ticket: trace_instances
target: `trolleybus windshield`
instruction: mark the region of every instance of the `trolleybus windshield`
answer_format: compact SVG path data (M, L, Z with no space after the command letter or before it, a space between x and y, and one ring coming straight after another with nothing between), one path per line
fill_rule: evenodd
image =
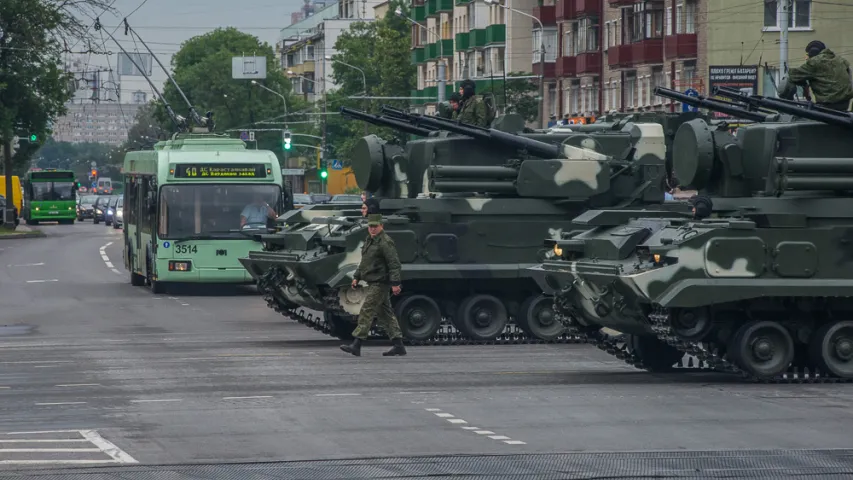
M247 211L264 211L261 206L268 204L277 214L281 214L281 189L279 185L235 184L169 184L161 187L158 212L158 236L162 239L211 238L233 238L246 239L241 233L241 216ZM259 218L250 220L263 220Z

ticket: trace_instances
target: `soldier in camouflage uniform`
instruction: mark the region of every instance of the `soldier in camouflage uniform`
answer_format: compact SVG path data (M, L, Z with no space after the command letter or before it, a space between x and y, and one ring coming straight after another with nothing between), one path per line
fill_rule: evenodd
M820 41L811 41L806 48L808 60L799 67L790 69L786 81L780 86L778 96L784 99L792 99L796 91L797 86L810 87L815 103L821 106L838 110L848 111L853 94L853 81L851 81L851 72L850 65L844 58L837 56Z
M357 288L359 280L364 280L369 284L366 288L366 297L358 317L358 325L352 334L354 338L353 344L339 346L342 350L356 356L360 356L362 342L367 338L375 316L379 325L391 339L393 346L389 351L383 353L383 356L406 355L406 350L403 344L401 330L390 304L389 288L397 296L401 290L401 266L394 242L383 230L381 216L375 207L368 211L368 229L369 235L362 248L362 257L359 265L353 276L352 288Z
M469 79L462 81L460 89L462 93L462 98L457 113L454 114L453 119L463 122L483 127L488 127L487 120L487 109L483 100L475 94L475 82Z

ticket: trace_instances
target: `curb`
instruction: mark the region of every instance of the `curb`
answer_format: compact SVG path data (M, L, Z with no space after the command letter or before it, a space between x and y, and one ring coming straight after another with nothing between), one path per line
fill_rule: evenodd
M6 240L19 239L34 238L47 237L43 232L25 232L27 233L21 232L23 233L13 234L0 235L0 241Z

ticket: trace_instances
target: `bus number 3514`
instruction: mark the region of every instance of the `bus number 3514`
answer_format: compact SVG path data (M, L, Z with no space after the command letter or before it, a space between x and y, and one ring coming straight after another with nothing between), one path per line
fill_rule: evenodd
M193 254L197 253L197 246L193 245L190 245L180 244L175 246L175 252L179 254L186 254L193 253Z

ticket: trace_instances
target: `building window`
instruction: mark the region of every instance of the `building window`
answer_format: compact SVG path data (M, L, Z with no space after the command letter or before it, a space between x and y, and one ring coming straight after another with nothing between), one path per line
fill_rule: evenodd
M307 45L306 48L306 60L309 61L313 61L314 59L314 46L312 45Z
M546 28L544 32L545 62L555 62L557 54L556 50L557 34L557 30L552 28ZM533 31L532 40L533 38L533 58L531 63L539 63L543 38L541 30L538 29Z
M796 28L807 29L811 28L810 20L811 16L811 0L794 0L791 6L792 10L789 12L788 25L789 28ZM764 0L764 28L781 28L780 20L782 4L777 0Z
M696 0L686 0L684 8L684 25L683 32L687 34L692 34L696 33L695 28ZM679 20L679 24L681 23Z
M587 17L582 19L578 23L579 28L578 45L577 44L578 53L597 52L599 49L598 34L599 30L598 17Z
M565 23L567 29L564 36L563 43L563 51L564 56L576 56L578 53L578 22Z
M635 98L637 85L637 79L635 73L626 74L624 87L625 89L625 107L632 108L636 106Z
M653 93L654 88L661 87L665 87L664 81L664 73L662 67L652 67L652 91ZM653 99L652 103L656 105L662 104L662 97L655 95L652 93Z
M576 116L579 111L579 106L580 84L580 80L572 80L571 85L569 107L569 111L571 116Z
M550 115L557 116L557 85L554 83L552 83L547 85L547 99L549 107L549 111Z
M635 4L632 9L628 9L628 16L626 24L627 31L626 36L632 43L653 38L659 38L663 36L664 28L664 9L650 2L646 3Z

